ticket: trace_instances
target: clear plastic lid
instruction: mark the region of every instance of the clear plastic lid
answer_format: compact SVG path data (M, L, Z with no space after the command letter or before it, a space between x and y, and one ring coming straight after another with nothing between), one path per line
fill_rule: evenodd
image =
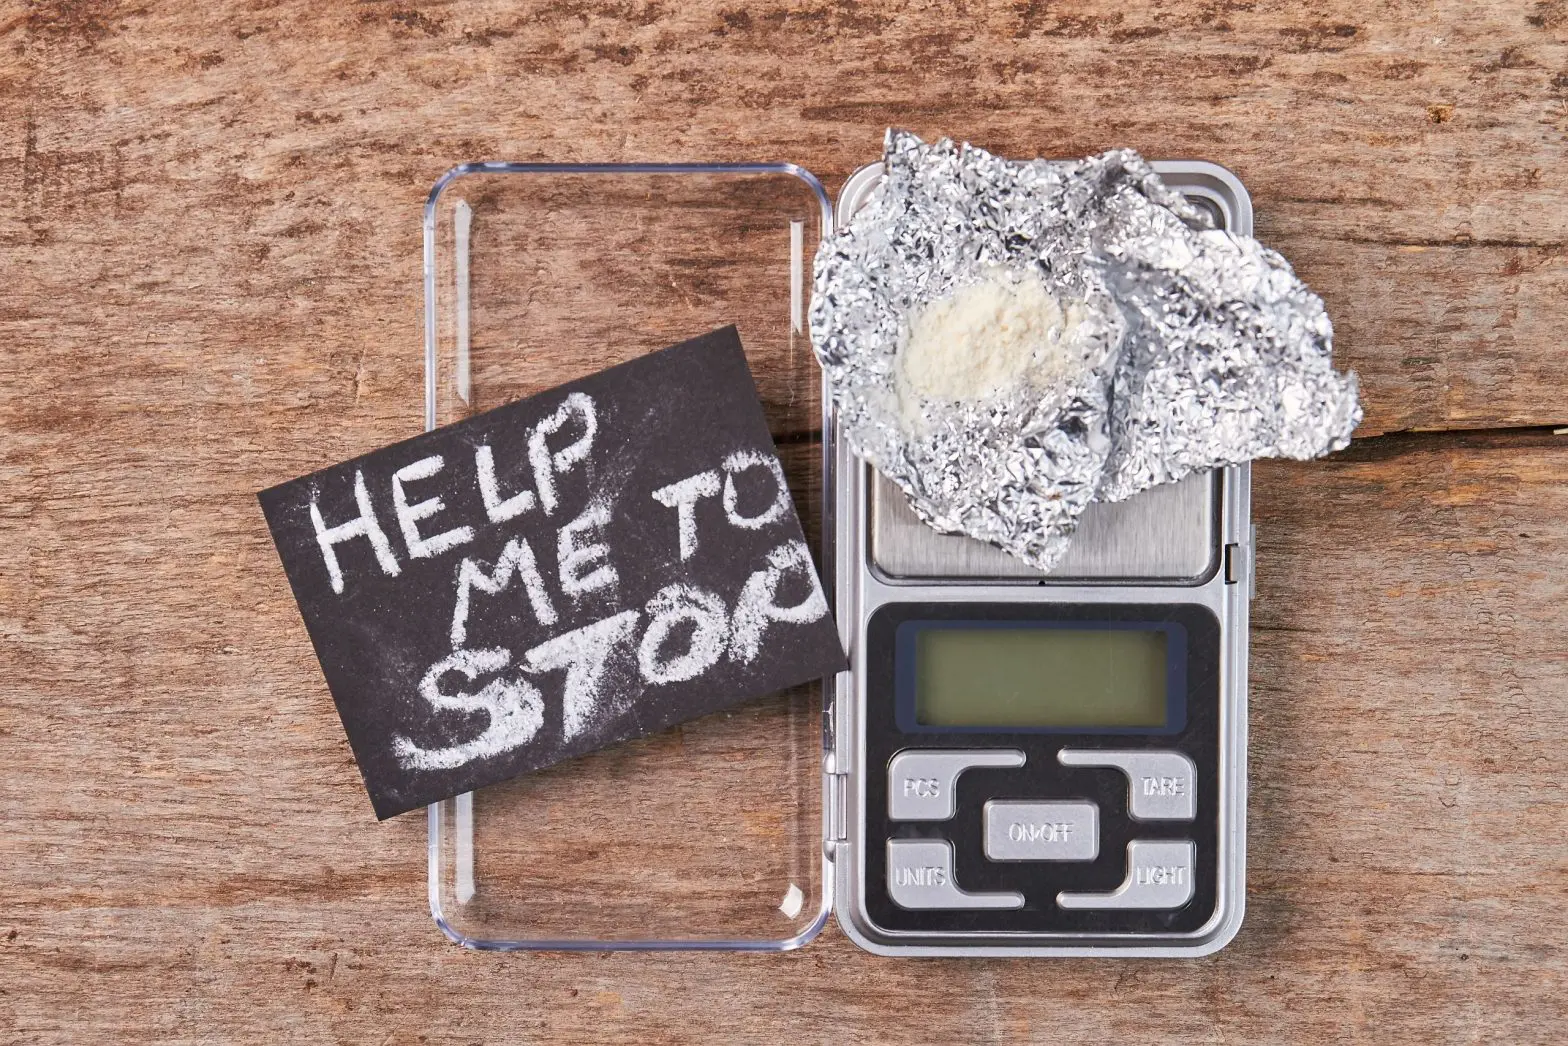
M424 215L427 426L438 427L731 323L737 325L809 539L822 567L822 396L805 322L812 256L832 217L829 201L814 176L791 165L581 165L488 163L456 167L435 185ZM811 940L831 907L823 839L823 688L813 683L429 807L429 886L432 915L452 940L478 948L697 948L783 950Z

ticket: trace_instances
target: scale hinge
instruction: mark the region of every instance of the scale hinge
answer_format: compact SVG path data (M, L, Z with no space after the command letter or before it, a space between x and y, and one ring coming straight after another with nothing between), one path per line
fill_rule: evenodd
M838 773L829 773L828 778L828 840L830 844L847 840L848 802L848 784L847 775Z
M1223 564L1224 580L1227 585L1237 584L1243 581L1247 567L1245 552L1245 547L1238 543L1233 542L1225 544L1224 551Z

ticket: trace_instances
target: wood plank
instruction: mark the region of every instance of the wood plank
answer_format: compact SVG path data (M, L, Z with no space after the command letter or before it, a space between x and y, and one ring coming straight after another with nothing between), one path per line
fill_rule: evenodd
M1261 463L1255 485L1260 559L1253 645L1250 912L1241 938L1217 958L1188 962L891 962L861 954L833 926L807 950L783 956L481 955L445 944L424 912L424 823L415 816L374 824L242 475L215 480L199 509L177 481L172 503L154 496L164 479L147 470L118 480L137 497L90 490L37 503L23 556L7 553L3 625L10 665L3 691L10 767L0 786L14 858L5 867L3 1024L23 1041L189 1041L310 1037L337 1041L728 1040L1005 1041L1073 1034L1105 1041L1548 1041L1568 1013L1568 843L1557 824L1568 795L1562 618L1568 578L1568 438L1535 431L1516 438L1435 436L1374 441L1319 465Z
M834 182L876 155L884 125L958 135L1013 155L1074 154L1125 143L1154 156L1207 156L1232 166L1253 190L1263 237L1282 250L1323 293L1340 328L1339 353L1365 380L1368 434L1401 429L1561 423L1568 360L1555 335L1568 317L1568 175L1560 161L1568 125L1568 25L1559 2L1367 4L1336 0L1306 8L1279 0L1032 4L982 9L684 4L567 1L525 10L503 3L342 6L289 2L257 6L34 3L0 25L9 59L0 86L0 188L15 204L0 214L0 240L19 261L0 294L0 329L15 348L0 365L8 388L37 409L62 410L58 397L111 402L130 373L189 419L289 404L354 408L358 449L411 416L419 331L418 207L435 176L458 159L796 159Z

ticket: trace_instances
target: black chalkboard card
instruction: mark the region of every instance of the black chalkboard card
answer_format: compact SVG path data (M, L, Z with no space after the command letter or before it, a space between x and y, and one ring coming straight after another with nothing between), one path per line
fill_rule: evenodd
M261 505L378 817L382 818L842 669L845 658L778 463L736 330L729 327L261 492Z

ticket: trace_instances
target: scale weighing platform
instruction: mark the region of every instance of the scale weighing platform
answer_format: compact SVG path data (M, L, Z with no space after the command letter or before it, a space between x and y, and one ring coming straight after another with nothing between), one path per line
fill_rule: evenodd
M1063 563L1045 576L982 542L937 533L918 521L898 489L861 462L830 424L836 613L853 665L838 681L834 715L832 841L838 922L858 944L876 953L899 955L1202 955L1231 941L1243 918L1245 873L1245 711L1251 537L1247 465L1194 475L1115 505L1091 505ZM1155 163L1166 182L1211 209L1221 227L1250 234L1250 202L1235 176L1209 163ZM847 222L883 175L877 164L852 175L838 200L837 221Z

